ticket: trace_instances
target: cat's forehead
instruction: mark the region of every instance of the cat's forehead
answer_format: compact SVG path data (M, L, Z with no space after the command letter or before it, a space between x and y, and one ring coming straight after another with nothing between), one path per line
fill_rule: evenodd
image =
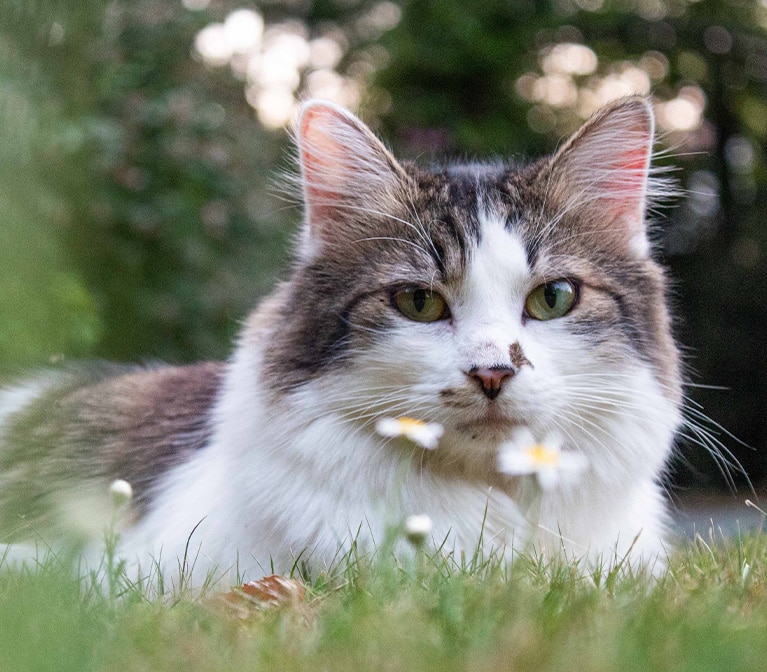
M417 187L417 197L420 208L433 211L434 216L447 212L459 217L468 226L468 232L481 237L482 227L478 225L480 216L492 211L496 218L506 218L511 223L521 219L537 199L535 191L529 187L532 166L519 167L497 162L485 163L473 162L450 165L428 171L416 169L414 176Z
M435 167L426 170L410 165L409 170L420 192L432 199L438 204L450 203L458 206L476 203L478 193L514 201L518 195L518 180L520 171L514 167L500 162L467 162Z
M416 173L418 188L414 204L422 221L429 223L429 230L438 247L458 248L461 266L465 267L480 250L511 247L514 252L508 260L527 264L530 242L528 226L536 206L525 188L525 181L518 171L500 163L468 163L451 165L431 172L420 171Z

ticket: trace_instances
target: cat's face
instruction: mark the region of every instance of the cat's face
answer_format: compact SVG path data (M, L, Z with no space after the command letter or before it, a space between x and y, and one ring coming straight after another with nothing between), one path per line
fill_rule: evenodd
M310 394L318 416L335 409L352 424L372 427L378 417L404 415L444 424L446 431L439 453L446 462L485 463L516 428L524 424L540 437L554 434L577 450L608 453L620 445L639 453L654 425L669 435L653 461L664 460L677 419L680 395L677 353L669 331L662 272L650 256L645 221L653 117L644 101L629 98L590 121L555 157L520 168L501 165L468 165L432 172L397 163L359 121L333 106L317 103L307 105L298 130L307 218L301 256L292 277L289 303L267 357L267 371L286 394Z

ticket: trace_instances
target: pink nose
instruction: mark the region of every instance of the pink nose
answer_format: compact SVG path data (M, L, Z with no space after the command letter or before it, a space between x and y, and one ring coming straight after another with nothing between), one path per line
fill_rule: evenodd
M475 367L468 371L467 375L475 379L479 382L483 393L491 400L495 398L500 394L502 387L504 381L511 378L517 373L517 369L503 366L495 367Z

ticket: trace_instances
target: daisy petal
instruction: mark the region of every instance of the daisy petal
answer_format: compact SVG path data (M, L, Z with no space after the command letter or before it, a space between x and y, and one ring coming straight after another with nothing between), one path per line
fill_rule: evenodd
M535 475L541 490L551 490L559 484L576 480L587 467L587 460L582 454L569 451L561 451L561 439L554 436L547 437L543 442L535 441L531 432L526 428L521 428L513 435L512 440L501 446L497 460L497 467L500 473L511 476Z
M432 450L436 448L444 430L439 423L429 423L404 416L399 418L381 418L376 424L376 430L379 435L387 437L403 437L425 449Z

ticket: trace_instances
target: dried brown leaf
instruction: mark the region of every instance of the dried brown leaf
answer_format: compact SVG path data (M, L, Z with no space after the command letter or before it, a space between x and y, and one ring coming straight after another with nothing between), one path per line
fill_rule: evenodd
M278 575L271 575L255 581L251 581L236 587L230 591L219 596L222 602L235 617L241 619L247 619L255 613L277 608L296 610L303 609L306 592L305 586L301 582Z

